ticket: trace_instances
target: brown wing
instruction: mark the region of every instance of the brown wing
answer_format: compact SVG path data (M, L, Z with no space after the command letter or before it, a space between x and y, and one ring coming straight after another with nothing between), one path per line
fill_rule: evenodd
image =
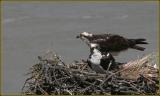
M110 51L110 50L115 51L119 51L127 49L129 47L128 42L128 40L121 36L117 35L105 35L104 37L98 38L92 41L94 43L96 43L100 45L102 49L103 48L104 48Z

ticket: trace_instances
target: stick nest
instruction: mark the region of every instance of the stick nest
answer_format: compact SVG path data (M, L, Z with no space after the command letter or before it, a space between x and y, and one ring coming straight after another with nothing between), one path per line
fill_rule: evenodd
M150 54L139 59L132 61L131 61L126 64L120 65L118 70L114 70L106 72L106 74L98 74L91 70L85 62L81 61L75 61L71 64L65 64L60 57L52 51L51 51L49 52L48 52L42 56L38 56L38 63L32 66L27 74L28 78L26 80L22 89L22 93L24 94L53 95L60 94L73 95L84 94L82 95L101 94L153 94L151 95L159 94L158 91L159 90L158 83L158 67L155 67L157 63L156 62L156 57L154 54Z

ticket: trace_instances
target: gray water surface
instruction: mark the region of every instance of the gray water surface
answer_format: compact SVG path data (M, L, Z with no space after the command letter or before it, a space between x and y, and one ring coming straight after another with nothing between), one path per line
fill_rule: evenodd
M5 2L2 7L3 7L3 44L3 79L3 87L2 89L3 93L20 93L21 89L26 78L25 74L31 66L37 62L37 56L42 55L48 50L53 50L59 54L63 58L64 62L69 63L74 60L87 59L89 54L89 50L86 44L80 40L76 39L76 35L84 31L95 33L110 33L119 34L126 37L131 38L146 38L149 43L148 45L142 45L147 49L143 52L138 51L130 49L126 52L121 53L120 55L116 57L116 60L122 62L128 62L126 61L137 59L137 58L152 52L156 51L157 46L158 16L158 6L155 2L128 3L124 3L119 2L113 3L109 3L105 2L101 3L86 2L76 3L71 2L69 3L55 3L57 2L36 3L22 2L24 3L9 2Z

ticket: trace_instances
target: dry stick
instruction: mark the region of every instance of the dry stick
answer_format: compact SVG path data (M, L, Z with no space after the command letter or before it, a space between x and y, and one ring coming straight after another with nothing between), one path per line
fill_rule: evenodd
M31 87L30 88L31 84L29 82L29 80L33 79L35 77L30 77L29 79L28 77L24 84L21 90L23 90L21 91L23 94L24 87L25 89L27 83L28 84L30 85L28 85L30 89ZM33 82L32 85L33 86L35 86Z
M52 77L51 72L48 72L48 78L46 78L50 80L48 80L50 84L54 82L52 82ZM50 70L51 70L51 69L50 68Z
M26 79L24 84L21 90L22 93L23 91L25 87L25 86L29 80L33 78L34 77L31 77Z
M118 73L125 71L127 68L124 68L124 69L111 74L112 75L110 75L103 81L104 82L100 84L101 87L104 83L105 82L110 78Z
M80 70L73 69L70 71L79 73L82 74L86 75L84 74L88 75L92 75L97 76L97 74L96 73L92 73L83 71L83 72ZM105 74L98 74L102 76Z
M67 77L64 77L57 79L57 81L64 80L68 78L72 78L72 76L68 70L67 69L69 68L64 67L63 71L62 68L59 68L59 72L62 72L60 73L64 75L61 76L65 76L64 72L65 73L67 73L67 76L66 74Z
M111 60L107 69L107 73L108 72L112 63L111 64Z
M65 67L66 65L58 55L56 55L57 58Z
M99 87L95 85L97 81L96 81L93 83L88 82L86 81L82 81L85 82L87 84L89 84L89 86L84 89L81 90L81 92L83 92L93 86L95 87Z
M71 91L70 93L70 90L66 89L63 89L71 95L73 95Z
M140 95L140 94L134 91L121 91L122 93L131 94L129 95L134 94ZM141 95L142 95L142 94L141 93ZM143 93L143 95L144 95L144 94Z
M36 92L38 83L38 78L36 78L34 84L35 82L34 91L35 92Z
M143 75L144 78L150 81L155 84L155 81L152 80L144 76ZM140 75L141 75L141 74L140 73Z
M99 78L104 78L104 76L102 76L94 75L96 76L92 75L94 76L89 76L89 74L83 74L84 77L92 78L96 78L94 79ZM83 75L81 73L78 75Z
M66 67L65 66L63 70L65 71L65 74L66 72L68 76L72 77L71 72L67 70L71 70L70 69ZM62 70L62 69L61 68L61 70Z
M63 77L56 80L59 81L64 79L71 78L69 77ZM54 82L53 81L53 83L54 83Z
M41 69L41 72L38 74L31 77L26 80L27 81L31 80L32 78L36 79L34 80L35 82L34 81L35 85L34 88L35 86L34 90L36 90L36 85L38 81L39 76L44 72L42 70L44 69ZM33 73L34 73L34 72L33 71ZM34 77L35 77L36 78L34 78Z
M55 80L54 81L59 85L61 84L57 81L55 73L55 67L51 67L53 68L53 76ZM55 64L54 66L56 66Z
M86 65L83 65L81 70L83 73L84 70L87 66L87 64L85 64Z
M135 85L131 84L131 83L124 80L120 81L128 84L132 87L134 88L139 92L143 94L145 93L143 92L141 92L137 87L136 89Z
M42 89L39 84L38 85L37 83L38 87L43 94L48 95L49 95L44 89L43 91L43 87Z
M89 83L90 85L84 89L81 90L81 92L84 92L91 87L93 86L97 87L95 85L96 81L92 84L93 83Z
M68 69L68 68L60 66L55 65L53 66L52 66L48 64L49 67L55 69L61 70L64 69L62 70L66 69L65 70L68 74L69 76L69 73L67 69ZM55 70L54 69L54 71L55 71Z

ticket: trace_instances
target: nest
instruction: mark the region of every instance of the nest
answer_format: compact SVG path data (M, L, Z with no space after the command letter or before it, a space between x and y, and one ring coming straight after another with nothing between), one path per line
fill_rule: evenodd
M151 94L153 95L158 94L157 92L159 88L158 85L158 70L155 66L156 62L152 62L156 60L156 56L152 54L145 56L144 57L137 60L135 60L119 66L120 68L119 70L115 70L107 71L106 74L100 74L96 73L90 69L86 63L82 61L75 61L71 64L65 64L62 60L58 55L51 51L47 53L43 56L38 56L38 63L32 66L27 74L25 74L29 77L27 78L22 89L22 93L24 94L53 95L74 95L81 94L85 95L98 94L100 95L105 94Z

